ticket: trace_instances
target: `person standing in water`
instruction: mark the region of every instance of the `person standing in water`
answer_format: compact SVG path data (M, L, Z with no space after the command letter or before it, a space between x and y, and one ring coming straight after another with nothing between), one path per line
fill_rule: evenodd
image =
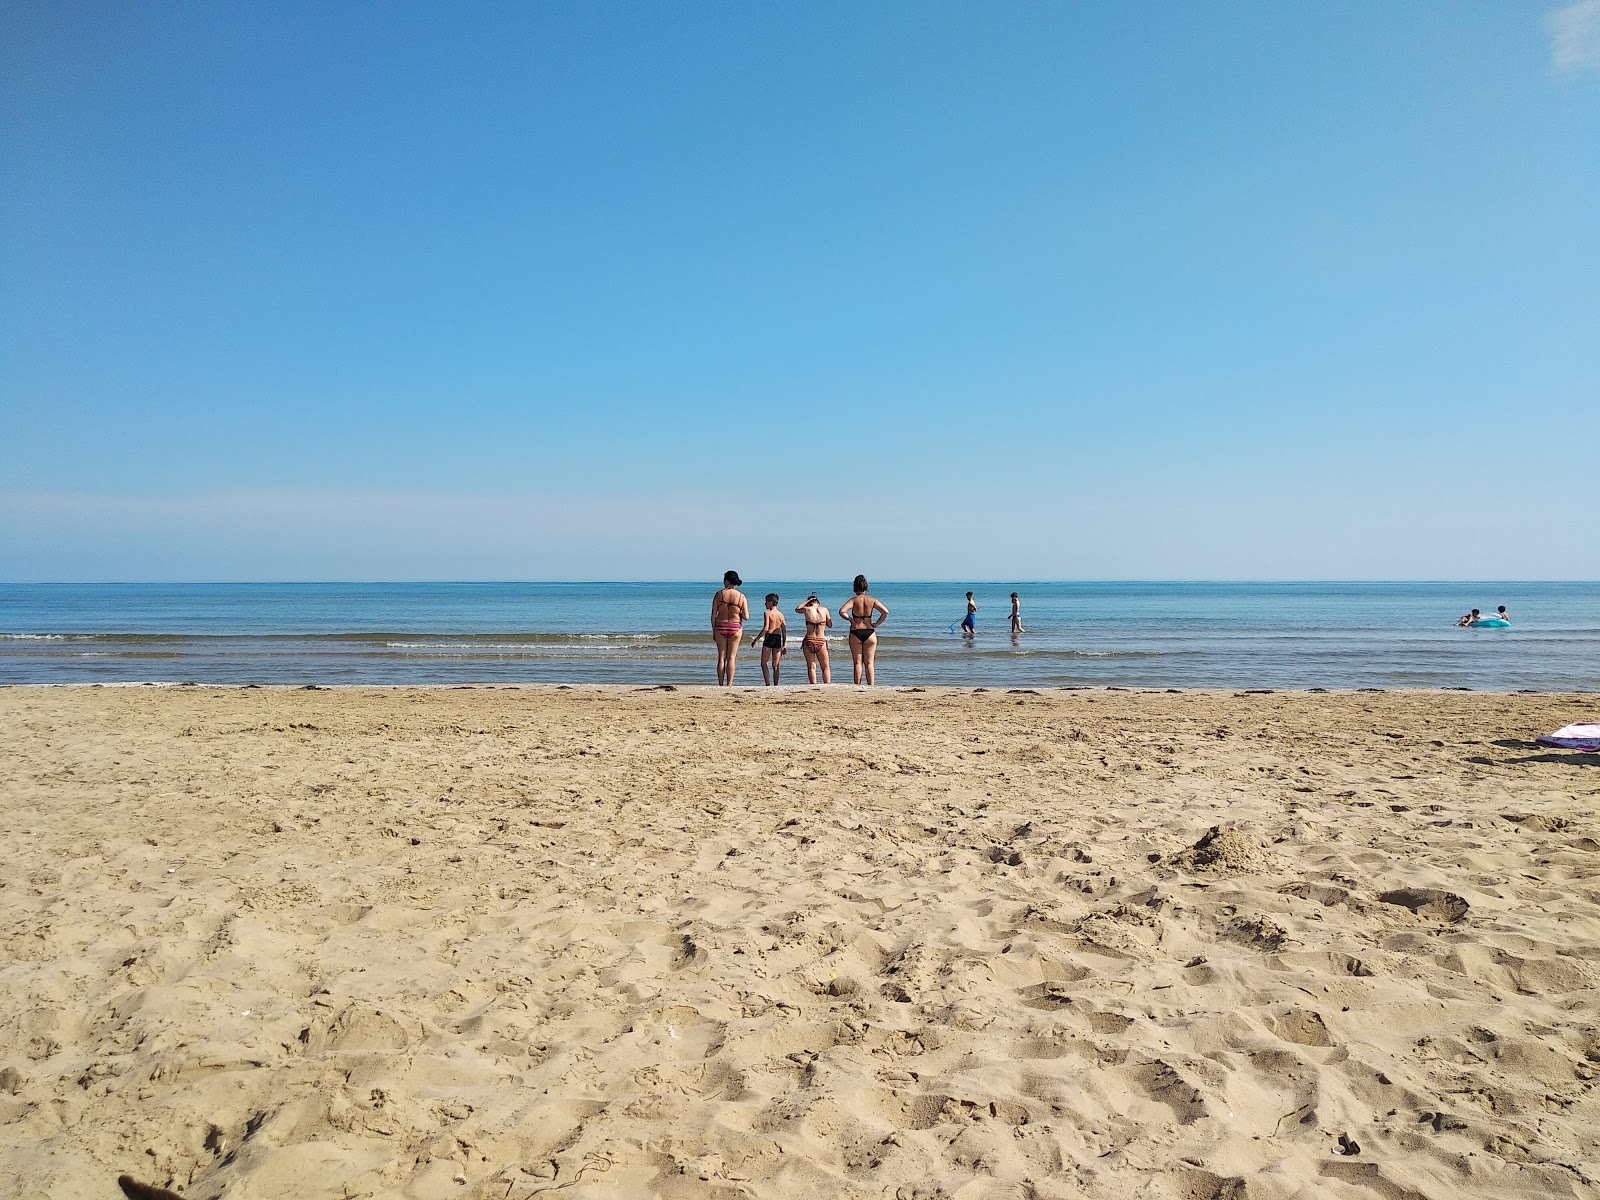
M975 634L975 618L978 607L975 601L973 592L969 591L966 594L966 613L959 626L965 634L970 636Z
M760 660L764 683L769 686L778 686L781 658L786 652L786 619L778 608L779 596L775 593L766 594L762 629L752 640L752 648L759 641L763 647Z
M825 630L834 624L828 609L820 604L817 595L813 591L795 611L805 618L806 630L802 643L802 648L809 684L817 684L819 670L823 684L832 683Z
M723 588L714 594L711 607L711 627L717 650L717 684L731 686L734 678L737 652L742 632L743 622L749 618L748 600L738 589L743 583L737 572L730 570L724 574Z
M875 681L875 653L877 646L877 629L889 615L889 610L868 592L869 585L865 576L858 574L853 581L853 597L840 606L839 615L850 622L849 645L852 657L854 683L873 686Z
M1499 619L1504 620L1509 624L1509 616L1505 605L1500 605L1497 610L1497 616Z
M1010 595L1011 607L1010 619L1012 636L1017 636L1025 631L1022 625L1020 615L1020 602L1019 593L1013 591Z

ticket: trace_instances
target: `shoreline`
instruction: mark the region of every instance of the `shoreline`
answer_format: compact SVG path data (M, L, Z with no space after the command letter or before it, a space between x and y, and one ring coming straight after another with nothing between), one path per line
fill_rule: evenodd
M299 1200L527 1200L554 1185L582 1198L997 1195L1249 1196L1257 1200L1380 1190L1437 1200L1581 1196L1600 1179L1600 756L1533 746L1584 694L1234 691L563 686L318 687L19 685L1 688L0 819L14 832L0 902L0 1170L43 1194L114 1198L121 1172L205 1200L292 1195Z
M1254 695L1332 696L1365 695L1471 694L1487 696L1600 697L1600 690L1508 689L1476 688L1458 685L1403 687L1265 687L1197 686L1193 687L1089 684L1071 685L902 684L866 686L847 682L764 685L739 683L728 687L713 684L562 682L362 683L234 683L154 680L95 682L0 682L0 690L123 689L141 688L265 692L338 691L402 692L407 691L590 691L616 695L655 692L680 692L687 695L749 693L856 692L878 694L1027 694L1050 695L1090 692L1244 697Z

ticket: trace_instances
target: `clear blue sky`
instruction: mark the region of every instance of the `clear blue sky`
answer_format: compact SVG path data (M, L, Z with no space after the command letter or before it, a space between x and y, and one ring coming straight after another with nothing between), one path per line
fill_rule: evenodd
M729 564L760 577L1043 578L1595 578L1600 419L1600 0L1560 3L747 4L61 3L9 0L0 24L0 579L714 578Z

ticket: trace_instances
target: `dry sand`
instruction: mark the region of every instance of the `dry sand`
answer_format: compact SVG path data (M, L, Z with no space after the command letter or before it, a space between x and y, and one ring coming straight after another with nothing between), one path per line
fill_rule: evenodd
M119 1172L205 1198L849 1197L1482 1198L1599 1196L1600 756L1538 751L1530 736L1596 712L1597 698L1547 695L904 691L365 690L12 688L0 690L0 808L9 838L0 898L0 1192L13 1197L116 1197Z

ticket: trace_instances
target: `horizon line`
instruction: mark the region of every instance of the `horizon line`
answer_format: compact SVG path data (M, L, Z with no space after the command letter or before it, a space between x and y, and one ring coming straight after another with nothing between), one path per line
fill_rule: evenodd
M716 587L714 576L685 578L603 578L581 579L532 578L462 579L457 578L311 579L22 579L0 580L0 587L117 586L204 586L208 587L289 586L394 586L439 585L474 586L535 585L601 586L702 584ZM1597 584L1600 580L1583 578L1395 577L1193 577L1059 578L997 578L953 577L945 578L885 577L882 584L934 584L992 586L1040 585L1225 584ZM800 582L812 576L772 577L767 582Z

